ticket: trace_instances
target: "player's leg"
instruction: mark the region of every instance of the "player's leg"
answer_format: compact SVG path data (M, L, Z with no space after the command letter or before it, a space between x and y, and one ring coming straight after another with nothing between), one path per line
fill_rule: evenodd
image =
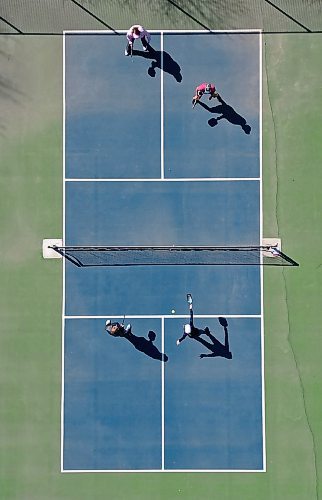
M205 327L204 331L202 332L209 338L210 338L214 345L217 344L219 344L219 341L213 336L215 335L212 335L208 327Z
M133 50L133 42L131 45L128 41L127 44L127 45L125 49L125 56L129 56Z
M209 99L210 100L213 98L219 98L219 94L216 92L214 92L210 94Z
M145 52L149 50L149 44L146 38L144 37L141 38L141 44L142 42L143 49Z
M199 102L200 98L197 94L192 98L192 107L193 109L198 102Z
M184 340L191 331L190 325L184 325L184 331L182 337L177 340L176 343L178 345Z
M201 337L199 336L193 338L200 343L208 349L209 351L214 352L214 345L211 344L207 341Z

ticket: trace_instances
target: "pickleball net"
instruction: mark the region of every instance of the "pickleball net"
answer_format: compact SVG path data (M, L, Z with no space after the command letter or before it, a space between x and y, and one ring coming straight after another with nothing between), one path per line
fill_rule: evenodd
M58 246L54 245L50 248L78 267L103 266L137 266L186 265L258 265L285 266L298 266L299 264L282 252L275 246L170 246Z

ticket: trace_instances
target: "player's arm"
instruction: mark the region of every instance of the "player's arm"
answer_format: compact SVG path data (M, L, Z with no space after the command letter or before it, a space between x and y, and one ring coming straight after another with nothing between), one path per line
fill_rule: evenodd
M187 336L188 335L184 333L181 338L176 341L176 344L179 345Z
M126 37L129 44L133 43L134 38L133 33L133 29L136 27L132 26L128 31L126 34Z
M151 39L151 35L148 31L143 28L141 32L142 34L142 36L144 36L148 44L149 42L150 44Z

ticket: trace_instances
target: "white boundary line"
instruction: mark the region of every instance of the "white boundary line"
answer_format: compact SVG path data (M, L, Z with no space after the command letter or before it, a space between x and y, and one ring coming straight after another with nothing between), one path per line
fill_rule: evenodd
M204 314L194 314L194 318L198 318L200 319L204 318L209 319L216 319L220 317L224 317L228 319L259 319L263 316L259 315L241 315L219 314L214 315ZM162 320L167 319L184 319L190 317L188 314L184 315L179 315L173 314L165 315L159 314L161 315L126 315L126 319L158 319ZM69 315L65 315L64 319L72 320L81 319L102 319L112 318L114 319L123 318L123 314L108 314L106 315Z
M262 431L263 453L263 468L266 472L266 429L265 416L266 412L265 407L265 361L264 330L264 283L263 285L264 275L263 267L261 264L260 269L261 306L260 304L261 318L261 366L262 388ZM263 238L263 177L262 154L262 81L263 77L262 70L262 33L260 33L259 38L259 79L260 77L259 86L259 111L260 115L259 126L260 133L259 134L259 148L260 156L259 154L260 164L260 244L262 244ZM260 259L263 259L262 254Z
M243 181L260 181L260 177L240 178L207 178L202 178L66 178L65 181L68 182L201 182L205 181L210 182L220 182Z
M233 181L260 181L260 237L262 242L263 230L262 181L262 30L245 29L238 30L148 30L152 33L161 34L161 52L163 48L163 34L172 33L182 34L189 33L212 34L235 34L250 33L259 34L260 82L260 173L260 178L198 178L164 179L164 134L163 127L164 123L163 108L163 71L161 71L161 179L66 179L65 146L66 97L65 88L65 34L101 34L115 35L114 31L97 30L63 31L63 243L65 243L66 226L65 221L65 182L148 182L165 181L170 182ZM264 344L263 291L263 266L261 266L260 276L261 284L261 315L195 315L196 318L217 318L221 316L228 318L261 318L261 343L262 391L263 463L263 469L172 469L164 469L164 363L162 363L162 469L132 470L117 470L113 469L99 470L63 470L64 424L64 357L65 319L105 319L107 316L71 316L65 315L65 259L63 259L63 269L62 316L62 377L61 400L61 473L93 473L105 472L121 473L125 472L132 473L168 472L195 473L205 473L222 472L235 473L242 472L251 473L266 472L266 445L265 422ZM159 318L162 322L162 352L164 352L164 319L183 318L190 317L186 315L151 315L147 316L135 315L126 317L134 319L139 318ZM120 30L117 34L126 34L127 30ZM114 318L123 317L123 315L108 315Z
M163 34L195 34L223 34L246 34L250 33L251 34L262 33L262 29L242 29L238 30L162 30ZM69 34L100 34L116 35L126 34L128 30L117 30L116 34L115 31L111 30L64 30L62 35ZM161 30L154 30L148 29L149 33L160 34Z
M161 439L162 446L161 467L163 472L165 469L165 364L163 361L161 364L161 378L162 376L161 385ZM164 339L164 318L161 318L161 353L165 352L164 348L165 344Z
M163 473L218 473L262 473L266 471L259 469L204 469L149 469L136 470L128 469L120 470L116 469L96 470L86 469L82 470L62 470L63 473L126 473Z
M64 366L65 352L64 348L65 340L65 259L63 259L62 268L62 339L61 354L62 358L61 363L61 471L63 471L64 462ZM63 200L63 219L62 224L63 240L63 244L65 244L65 235L66 231L65 216L65 181L66 177L65 150L65 134L66 130L65 126L66 114L66 99L65 82L66 84L65 75L65 37L63 34L63 159L62 157L63 165L63 187L62 185L63 193L62 192Z
M160 174L162 181L164 178L164 82L163 59L163 33L161 30L160 39L161 60L160 83L160 119L161 117L160 142L161 154L160 158L161 174Z

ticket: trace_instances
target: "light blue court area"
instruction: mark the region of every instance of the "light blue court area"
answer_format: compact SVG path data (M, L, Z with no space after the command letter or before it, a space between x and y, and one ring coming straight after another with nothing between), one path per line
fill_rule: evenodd
M64 392L65 396L64 419L64 470L129 469L148 469L161 468L161 363L143 354L129 342L124 339L110 337L104 330L105 322L100 320L67 320L65 326L65 355ZM137 322L136 337L145 336L148 329L159 333L155 342L156 348L160 343L160 321L151 319ZM142 344L138 338L138 347L145 348Z
M65 159L66 167L66 176L72 178L111 178L138 177L151 178L160 176L160 72L153 79L146 74L146 59L138 56L132 59L124 56L125 36L109 35L65 35L65 75L66 149ZM160 45L160 36L156 35L152 39L156 50Z
M259 183L255 181L201 182L157 182L66 182L66 245L86 245L89 241L94 245L235 245L259 244ZM197 297L203 314L260 314L260 272L258 266L182 266L115 268L85 268L80 270L68 262L66 268L66 314L78 315L133 314L166 314L174 307L185 312L183 298L188 290Z
M165 370L165 468L170 469L259 470L263 469L263 443L261 353L261 327L259 319L229 319L228 330L229 347L232 354L232 360L221 357L211 357L200 359L200 354L211 354L208 348L195 340L187 338L178 347L174 341L181 329L181 320L165 320L165 351L169 357ZM224 331L216 319L200 319L195 320L196 326L203 328L207 325L217 340L224 343ZM205 340L209 342L208 336L202 336Z
M97 319L66 320L65 329L65 367L64 378L65 400L64 423L64 470L263 470L262 380L261 369L261 340L260 319L229 319L228 338L232 359L218 357L200 358L200 354L212 354L202 343L187 338L178 347L175 340L181 335L183 319L165 319L163 332L161 318L132 319L133 340L112 337L104 332L104 321ZM206 324L219 342L224 343L224 331L216 319L197 318L196 325L204 328ZM148 331L153 331L156 338L148 339ZM164 353L161 347L164 336Z
M180 85L168 74L164 72L164 122L165 176L170 177L259 177L260 157L259 121L260 115L260 37L258 33L250 34L210 34L164 35L164 50L171 53L180 63L183 78ZM201 100L202 105L197 104L195 108L191 109L191 98L196 86L203 82L213 82L224 102L204 96Z
M132 59L124 56L125 33L69 34L65 36L65 115L64 244L80 246L248 246L261 244L260 93L260 33L163 33L152 33L152 51L145 53L136 40ZM62 433L63 471L261 471L265 469L262 361L262 275L259 265L177 266L79 267L64 261L63 424ZM176 343L188 319L186 293L194 295L195 326L211 330L197 340L186 338L178 347ZM222 101L205 97L192 109L191 101L196 85L206 81L215 82ZM105 319L123 320L132 324L132 336L116 339L104 331ZM227 339L232 356L226 356L225 331L218 321L218 316L228 316Z

